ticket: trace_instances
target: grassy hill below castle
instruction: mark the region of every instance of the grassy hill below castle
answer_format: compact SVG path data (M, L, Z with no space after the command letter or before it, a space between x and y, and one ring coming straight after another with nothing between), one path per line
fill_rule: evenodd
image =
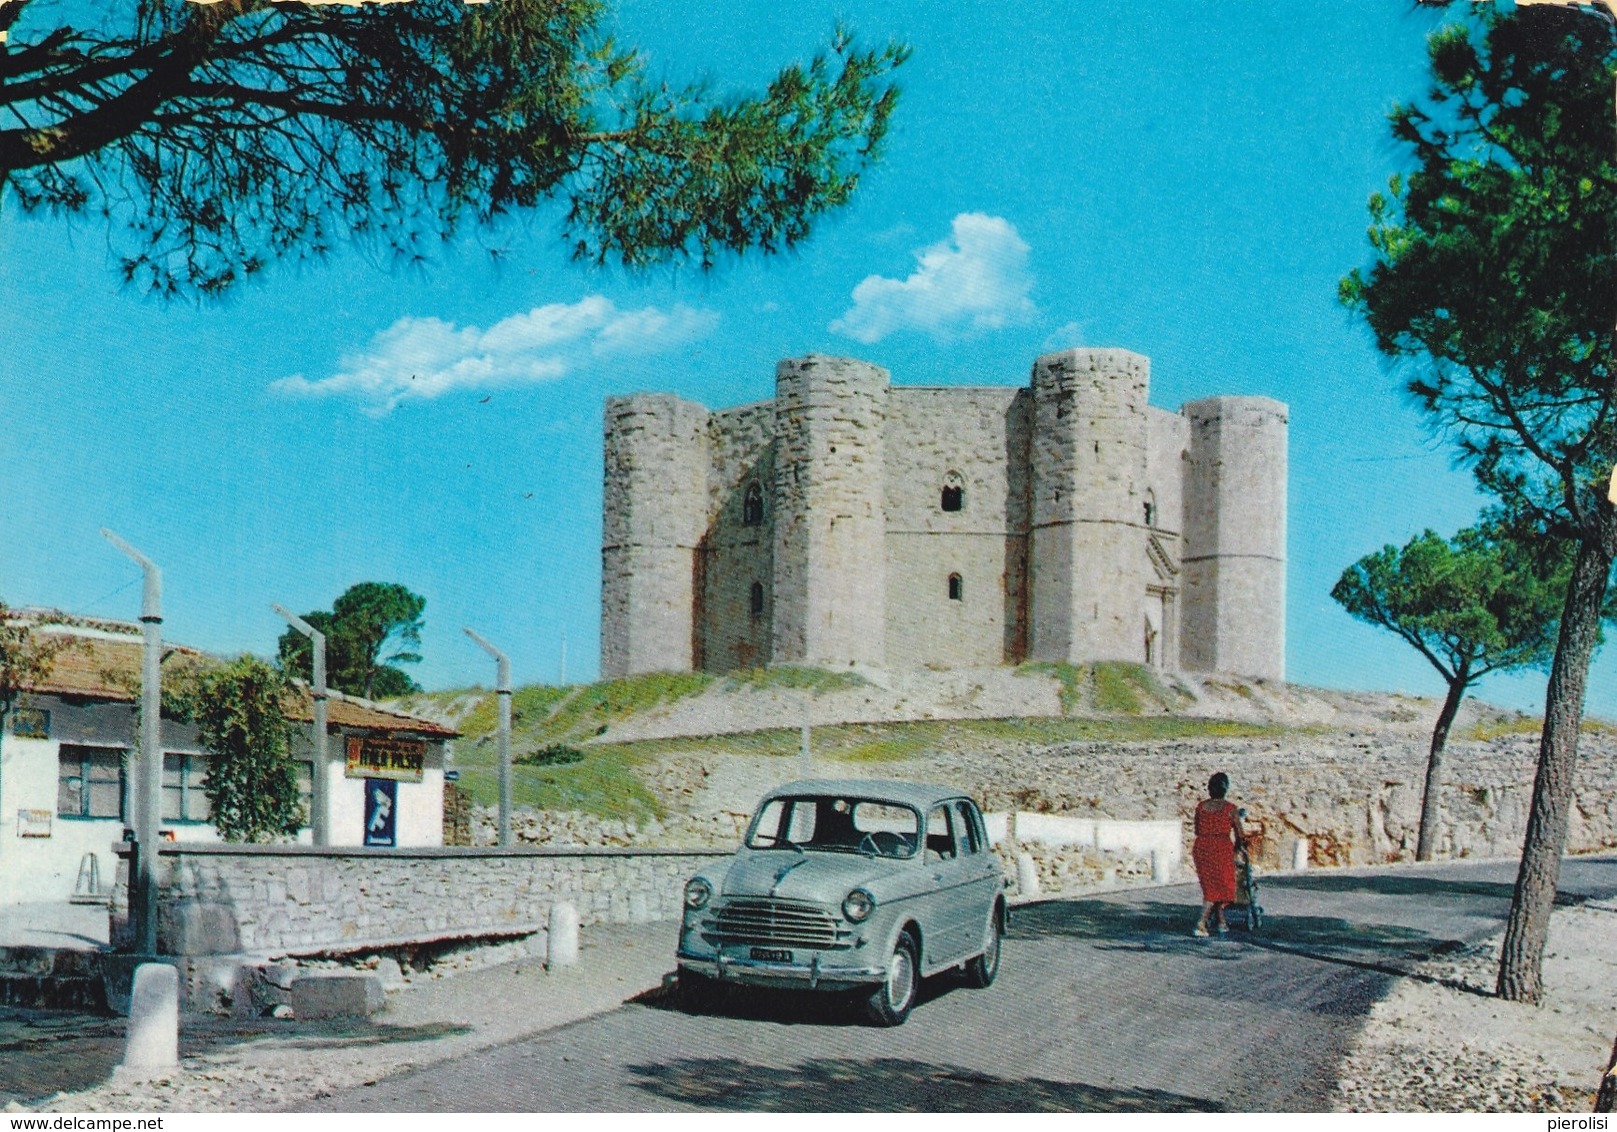
M513 692L513 786L516 805L639 820L663 815L666 791L654 789L659 767L688 756L790 759L799 756L803 721L809 721L817 773L834 773L837 765L899 764L939 753L1050 747L1057 744L1284 737L1354 730L1412 736L1429 729L1437 704L1404 695L1340 692L1222 677L1165 675L1131 664L1062 665L1038 663L1009 668L897 674L777 666L718 677L700 673L658 673L575 686L530 685ZM400 706L454 724L464 733L454 746L462 784L480 806L497 800L496 695L484 689L467 689L411 696ZM1471 702L1455 737L1483 739L1537 729L1535 719Z

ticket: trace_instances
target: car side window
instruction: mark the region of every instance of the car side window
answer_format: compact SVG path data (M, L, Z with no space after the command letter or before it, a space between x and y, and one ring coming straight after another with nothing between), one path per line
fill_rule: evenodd
M938 859L951 859L955 857L955 838L950 824L949 807L939 806L932 810L928 818L926 844L929 854L935 854Z
M977 826L972 817L972 806L963 800L954 804L960 851L963 856L975 855L982 850L982 844Z

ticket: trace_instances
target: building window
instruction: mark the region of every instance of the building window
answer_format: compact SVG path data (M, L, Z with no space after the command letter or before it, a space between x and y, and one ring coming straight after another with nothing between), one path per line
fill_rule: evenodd
M941 509L946 512L960 512L963 508L963 495L964 489L963 478L956 472L951 471L945 477L941 495Z
M121 748L92 747L63 744L59 751L59 767L57 815L64 817L120 819L124 817L125 780L123 766L127 752Z
M165 822L206 822L211 820L211 806L204 789L210 762L207 756L199 754L165 752L164 757L161 818Z
M1156 527L1156 507L1154 493L1147 491L1143 506L1144 522L1147 527Z
M749 609L752 617L757 618L763 615L765 602L763 585L756 581L751 584L749 603Z
M749 526L761 525L763 518L763 501L761 489L757 483L751 483L747 488L744 496L743 509L743 524Z
M948 578L948 598L953 601L963 601L963 581L961 575L957 573L951 573Z

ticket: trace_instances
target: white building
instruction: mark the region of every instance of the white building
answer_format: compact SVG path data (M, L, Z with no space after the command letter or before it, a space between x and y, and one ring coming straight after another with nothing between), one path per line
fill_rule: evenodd
M130 803L141 665L140 625L102 621L65 626L49 623L49 614L25 614L38 634L66 634L75 641L58 654L48 677L21 697L0 738L0 904L90 898L111 888L117 862L112 847L134 821ZM302 688L287 714L305 725L294 751L307 816L312 813L314 774L323 774L330 845L442 845L445 744L458 733L440 724L332 693L328 705L327 765L316 769L311 735L312 697ZM170 841L218 841L203 786L210 761L191 725L164 718L161 836ZM165 666L203 657L198 651L164 643ZM312 841L308 821L297 839Z

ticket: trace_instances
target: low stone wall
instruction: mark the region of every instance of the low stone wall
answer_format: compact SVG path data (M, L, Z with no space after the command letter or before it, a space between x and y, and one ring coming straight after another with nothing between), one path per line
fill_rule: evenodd
M544 929L552 905L566 901L578 908L581 924L643 922L678 916L685 879L721 854L697 850L511 848L507 849L435 848L395 850L274 845L169 845L160 849L158 937L160 953L178 955L249 953L273 956L378 950L441 941L530 935ZM115 944L119 937L126 894L121 883L113 905Z

